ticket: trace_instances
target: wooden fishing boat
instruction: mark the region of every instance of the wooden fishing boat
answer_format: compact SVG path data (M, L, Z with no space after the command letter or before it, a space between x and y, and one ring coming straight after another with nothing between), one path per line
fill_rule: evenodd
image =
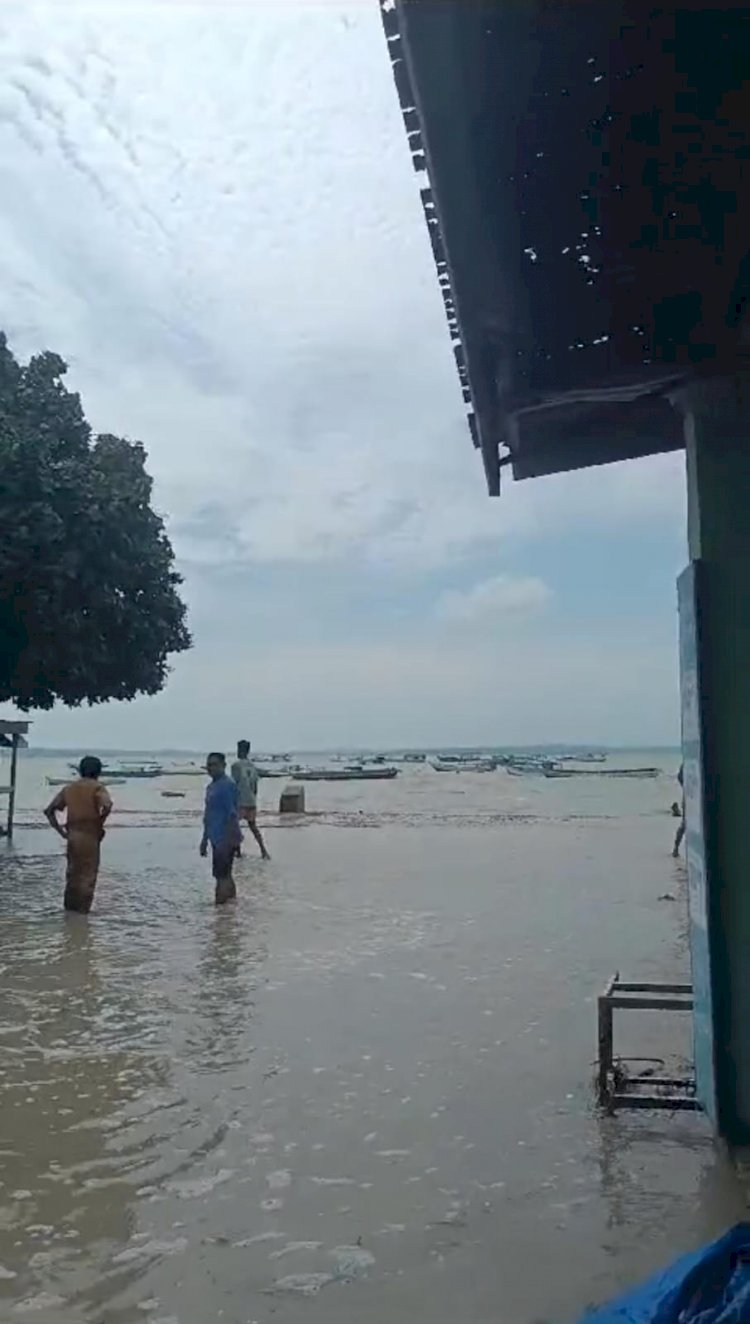
M398 769L389 767L372 766L355 768L310 768L298 770L293 773L294 781L324 781L335 782L392 780L398 776Z
M108 777L104 774L99 779L101 784L107 786L118 786L126 784L127 777ZM57 787L69 785L73 778L69 776L67 777L54 777L46 776L46 784L53 787Z
M460 773L469 772L478 772L482 773L494 771L497 763L492 759L477 759L473 760L461 759L434 759L431 765L435 771Z
M594 768L544 768L543 773L546 778L596 777L627 779L650 779L658 777L661 773L661 769L655 767L619 768L598 767Z

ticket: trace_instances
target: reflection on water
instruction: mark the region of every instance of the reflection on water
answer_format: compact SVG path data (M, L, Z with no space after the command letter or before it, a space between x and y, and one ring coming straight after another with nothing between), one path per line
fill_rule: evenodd
M130 1238L134 1216L129 1206L128 1169L141 1159L119 1140L128 1111L147 1090L163 1083L167 1065L144 1057L130 1045L134 1008L129 988L123 985L115 1002L108 978L107 955L96 927L76 917L54 917L35 922L5 919L2 938L4 999L0 1036L3 1064L0 1080L0 1108L3 1120L1 1237L4 1280L28 1306L48 1296L65 1298L78 1279L80 1258L102 1264L110 1247ZM18 880L27 887L40 880L36 870Z
M220 1143L227 1129L210 1125L182 1085L186 1068L209 1075L213 1094L223 1071L246 1056L253 1008L253 972L262 960L262 944L233 911L201 911L199 926L175 925L175 882L162 867L146 867L134 888L132 876L103 873L99 906L111 903L106 924L61 914L59 858L8 855L3 859L0 946L4 995L0 1034L3 1053L0 1088L3 1123L0 1199L0 1296L31 1312L70 1310L84 1312L131 1289L148 1265L171 1249L166 1243L155 1249L138 1232L138 1197L152 1198L161 1184L179 1192L181 1180ZM166 882L172 933L160 921Z
M598 1121L598 1152L602 1194L607 1210L606 1229L616 1235L628 1229L633 1237L643 1238L657 1234L670 1214L670 1208L677 1194L688 1200L694 1198L697 1185L698 1194L697 1207L708 1237L714 1228L732 1219L732 1209L741 1218L742 1200L733 1180L729 1165L717 1160L717 1155L706 1141L705 1133L688 1119L675 1114L664 1127L664 1118L655 1114L634 1120L632 1115L624 1114L617 1118L603 1117ZM653 1148L669 1154L674 1175L666 1186L659 1171L653 1171ZM634 1220L634 1205L638 1215Z
M239 903L217 913L195 835L179 827L108 833L95 915L61 915L62 861L56 841L29 833L0 859L0 963L4 994L0 1016L0 1317L77 1324L296 1321L301 1312L312 1324L461 1318L471 1324L497 1317L563 1319L733 1218L732 1195L699 1119L596 1119L589 1094L595 992L618 965L645 975L676 973L685 952L675 953L674 912L662 904L671 828L653 786L651 807L627 799L599 823L560 822L555 805L537 824L476 821L470 800L462 827L411 825L407 788L401 789L403 821L370 831L318 823L305 832L277 832L271 866L247 855L238 865Z
M264 959L265 947L261 939L243 923L234 906L212 914L207 925L205 944L198 959L191 1010L188 1014L187 1045L196 1070L217 1071L239 1065L254 1048L252 1041L255 976Z

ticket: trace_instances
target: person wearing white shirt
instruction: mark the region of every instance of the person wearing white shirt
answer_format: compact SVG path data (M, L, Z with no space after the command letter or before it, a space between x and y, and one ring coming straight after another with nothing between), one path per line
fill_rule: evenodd
M240 740L237 745L237 760L232 764L231 775L237 787L239 807L239 818L246 823L259 846L262 858L267 861L270 857L257 823L257 803L258 771L250 759L250 741Z

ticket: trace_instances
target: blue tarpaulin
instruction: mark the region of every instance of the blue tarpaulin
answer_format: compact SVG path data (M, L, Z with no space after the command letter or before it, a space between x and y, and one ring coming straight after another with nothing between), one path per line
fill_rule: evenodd
M609 1304L585 1315L580 1324L750 1324L750 1222L738 1225L715 1242L694 1253L685 1255L638 1288L630 1291Z

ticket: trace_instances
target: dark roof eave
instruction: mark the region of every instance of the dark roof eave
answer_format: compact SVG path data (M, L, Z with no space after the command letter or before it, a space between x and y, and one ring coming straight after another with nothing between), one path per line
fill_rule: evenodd
M503 462L520 478L674 449L683 444L681 424L665 400L659 378L728 371L750 339L742 309L750 307L750 267L746 220L750 205L750 173L740 167L750 148L750 117L742 113L733 84L740 57L750 59L750 27L740 0L727 0L719 16L707 0L669 0L656 11L643 0L601 0L561 9L550 0L530 0L521 7L494 0L380 0L396 84L424 206L473 438L482 455L489 488L496 494ZM588 228L586 216L601 222L583 269L568 236ZM706 180L710 180L713 211L703 217L707 235L722 234L722 246L686 225L705 205ZM659 161L652 160L649 116L656 105L660 116ZM608 82L581 77L596 50ZM638 377L624 397L611 389L623 369ZM551 221L565 228L560 251L544 242ZM610 103L615 111L600 134L595 117ZM722 118L705 109L726 96L729 110ZM714 57L694 66L700 37ZM660 204L645 168L650 164L664 195ZM671 231L658 226L665 216L679 217ZM559 98L563 82L574 90L565 104ZM599 261L602 275L585 280ZM688 209L680 229L680 206ZM579 386L593 384L584 398Z
M417 95L410 68L407 45L403 38L400 21L401 9L395 0L380 0L381 16L391 59L393 74L415 171L419 181L421 198L443 301L470 432L475 448L480 450L490 496L500 495L500 472L499 449L502 439L499 418L495 427L488 421L493 418L494 410L489 394L469 366L475 356L467 354L459 301L445 243L438 201L433 191L428 151L422 131L422 122Z

